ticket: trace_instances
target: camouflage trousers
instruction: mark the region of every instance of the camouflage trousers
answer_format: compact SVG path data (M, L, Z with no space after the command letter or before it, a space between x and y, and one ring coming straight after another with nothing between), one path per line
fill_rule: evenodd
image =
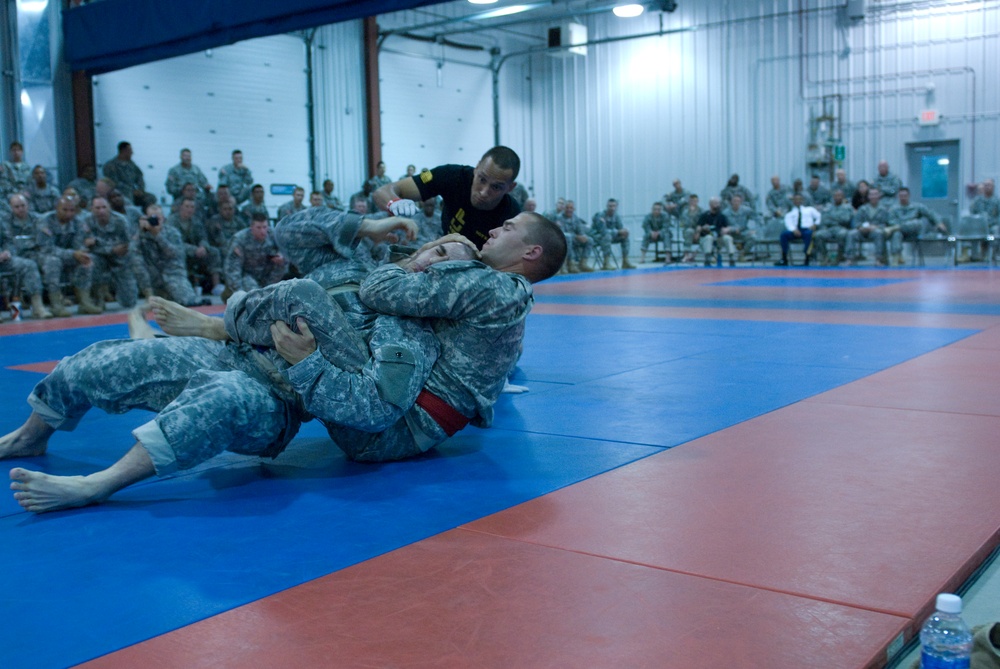
M406 419L426 381L439 352L438 342L430 328L420 320L381 315L375 317L358 301L356 291L341 292L335 297L311 280L290 280L245 294L236 294L228 301L225 317L226 329L235 342L273 347L270 326L277 319L294 327L298 318L304 318L317 341L318 351L314 355L285 371L293 387L302 394L305 408L324 423L336 444L351 458L384 461L420 453ZM418 428L424 432L434 432L435 425Z
M83 290L89 290L92 282L92 276L93 264L84 266L72 257L62 258L56 254L42 256L38 263L40 267L45 289L51 294L61 291L61 283L64 273L69 275L69 279L72 286Z
M146 272L148 276L149 288L158 293L163 294L170 299L180 304L187 306L193 305L199 302L197 297L185 270L173 265L162 268L155 265L146 264Z
M12 296L22 295L41 296L42 292L41 276L37 265L33 260L19 257L12 257L8 260L0 263L0 273L7 274L13 274Z
M238 453L275 457L298 431L303 415L293 402L283 400L265 383L223 362L223 352L232 346L199 338L178 337L136 340L111 340L97 343L72 356L63 359L47 377L37 384L28 400L35 411L52 428L71 431L92 406L117 415L136 408L158 412L155 418L132 432L136 439L147 449L159 476L193 467L226 450Z
M132 308L137 303L138 291L136 278L132 263L131 254L124 257L93 255L92 283L98 286L108 285L113 286L116 299L120 306L126 308Z
M272 285L282 280L287 272L287 265L276 265L268 261L267 266L253 269L257 271L247 271L238 276L227 277L227 285L233 290L251 291L264 286Z
M623 258L628 257L630 250L630 237L614 239L612 234L606 234L594 239L595 244L601 247L604 257L609 257L612 251L612 244L619 244Z

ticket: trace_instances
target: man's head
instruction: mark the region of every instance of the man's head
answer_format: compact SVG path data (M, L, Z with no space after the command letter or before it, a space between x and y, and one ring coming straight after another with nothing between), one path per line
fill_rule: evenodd
M810 178L809 190L817 190L820 185L820 177L817 175L812 175Z
M682 186L681 181L680 179L674 179L672 183L675 190L675 191L679 193L683 190Z
M793 192L801 192L803 188L803 180L798 178L793 181Z
M727 183L728 187L734 187L738 186L739 182L739 174L732 174Z
M230 191L229 186L224 184L220 184L217 189L216 194L216 201L220 203L228 200L232 198Z
M102 197L107 197L110 192L115 189L115 184L112 180L105 178L101 178L96 182L95 189L95 194Z
M616 212L618 205L617 199L611 198L606 202L606 214L609 216L613 216Z
M437 203L436 198L432 197L425 200L421 203L422 212L426 218L430 218L434 216L436 209Z
M846 171L842 168L836 170L835 177L837 182L842 184L846 182Z
M258 216L254 216L250 228L252 237L256 240L261 242L266 240L269 232L269 225L265 216L262 221Z
M32 177L37 187L42 188L47 185L47 175L44 167L40 165L36 165L32 171Z
M109 202L105 198L95 197L91 203L91 212L95 220L101 224L105 224L109 222L111 217L111 210Z
M416 171L415 165L411 164L407 166L406 171L406 175L407 177L411 177L415 175Z
M743 198L739 195L733 195L730 199L730 206L733 212L739 211L743 202Z
M881 191L877 188L869 188L867 195L869 203L876 207L879 203L882 195Z
M329 179L325 179L322 185L324 193L328 195L332 194L334 190L334 182Z
M162 209L159 205L155 203L151 203L146 207L145 211L145 215L149 218L154 217L161 220L163 219L163 213Z
M64 197L70 198L76 205L79 209L81 199L79 194L73 187L68 187L60 194Z
M178 216L183 220L187 221L193 219L196 209L196 204L194 200L190 198L183 198L178 209Z
M899 189L897 194L898 202L901 206L908 206L910 203L910 189L904 186Z
M312 191L310 194L310 207L320 207L324 206L324 202L322 193L318 191Z
M556 211L560 213L564 210L566 201L564 197L559 197L556 202L556 208L555 206Z
M56 219L62 223L67 223L75 217L77 212L77 203L72 199L67 197L63 197L56 203Z
M232 152L232 160L234 167L238 168L242 167L243 163L243 155L241 150L237 149Z
M108 194L107 198L112 210L122 213L125 213L125 202L123 194L115 188Z
M130 160L133 154L133 151L130 143L126 141L122 141L118 143L117 148L118 153L117 158L124 161Z
M693 210L699 208L699 197L695 194L691 194L688 199L688 204L689 208Z
M777 175L773 175L770 179L773 189L778 190L781 186L780 177Z
M197 186L189 181L182 186L181 193L181 198L197 199Z
M231 198L219 203L218 208L219 214L222 219L227 221L232 220L235 215L235 204Z
M496 146L485 153L475 168L470 196L473 207L480 210L491 210L496 208L506 194L513 190L520 165L520 159L514 151L504 146Z
M10 161L14 163L22 162L24 152L23 145L18 141L12 141L9 146L9 153Z
M186 168L190 168L192 159L191 152L189 149L185 148L180 151L180 161L182 165Z
M252 199L255 204L259 204L263 203L264 197L264 187L260 184L256 184L252 186L251 195Z
M295 187L293 194L293 201L296 206L300 206L304 198L305 193L303 187Z
M527 212L535 212L537 209L537 201L533 198L528 198L524 204L523 210Z
M654 217L658 217L662 216L663 210L663 204L659 201L657 201L652 204L651 213Z
M432 265L445 260L470 260L475 259L475 254L471 248L462 242L449 242L444 244L440 244L415 254L407 260L406 267L410 272L422 272Z
M567 218L572 218L575 213L575 202L571 200L566 200L565 205L563 211L563 216Z
M85 164L79 171L79 176L89 181L94 181L96 178L96 170L94 166L90 164Z
M721 199L718 197L712 197L709 201L709 208L712 213L718 213L721 209Z
M386 166L383 161L379 161L376 166L376 173L378 177L383 177L386 172Z
M360 194L355 194L351 197L350 204L351 210L355 213L364 215L368 213L368 207L367 198Z
M802 206L804 199L803 195L800 193L795 193L792 198L793 207L797 208Z
M879 175L883 177L887 176L889 170L889 166L887 161L883 160L878 163L878 171Z
M559 226L537 213L522 212L513 218L505 221L503 225L490 231L490 238L481 250L482 261L497 270L517 272L532 282L541 281L554 275L564 263L567 250L565 236Z
M844 194L842 190L838 188L833 191L832 196L833 201L834 205L839 206L844 202Z
M19 219L27 219L29 210L27 200L23 195L17 194L13 194L8 198L8 203L14 216Z
M984 196L988 197L992 197L994 193L995 187L995 183L992 178L988 178L983 181L983 192Z

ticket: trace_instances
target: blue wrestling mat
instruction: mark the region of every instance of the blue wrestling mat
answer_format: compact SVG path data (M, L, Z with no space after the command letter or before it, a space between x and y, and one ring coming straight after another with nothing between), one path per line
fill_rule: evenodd
M102 506L36 516L22 511L8 494L0 497L0 560L5 566L3 624L0 628L0 667L56 668L76 664L278 592L859 378L968 336L971 330L678 319L530 316L524 352L515 381L530 386L529 394L500 397L494 430L467 429L429 456L381 466L347 463L316 424L308 424L286 452L273 462L228 455L179 476L148 481L120 493ZM57 359L98 339L124 335L124 326L0 337L0 396L7 407L0 422L5 433L20 424L29 412L23 400L40 375L8 367ZM145 412L113 417L94 410L74 433L56 433L46 457L7 462L59 474L83 474L112 463L133 444L129 431L150 418Z
M794 288L871 288L911 281L911 279L891 278L861 278L787 277L754 277L745 279L702 284L708 286L730 286Z

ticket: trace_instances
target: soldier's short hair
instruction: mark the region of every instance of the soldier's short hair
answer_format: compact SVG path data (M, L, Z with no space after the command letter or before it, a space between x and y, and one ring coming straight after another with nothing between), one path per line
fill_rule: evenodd
M511 149L505 146L495 146L486 152L481 159L491 158L492 160L499 168L512 171L511 181L515 180L519 174L520 162L519 156Z
M130 142L126 141L120 141L117 146L117 149L120 154L124 149L128 148L132 147L131 146Z
M264 188L262 185L262 184L257 183L252 186L251 191L259 189L264 190Z
M251 216L251 222L262 221L268 221L268 215L266 212L258 211L254 211Z
M18 148L22 150L23 150L23 146L20 141L15 140L10 143L9 148L10 149Z
M231 155L242 154L242 151L239 149L234 149L231 153Z
M536 276L529 276L528 279L534 282L546 279L554 275L563 266L567 253L567 247L565 235L558 225L541 215L533 212L523 212L518 215L528 217L525 240L529 244L537 244L543 248L539 270Z

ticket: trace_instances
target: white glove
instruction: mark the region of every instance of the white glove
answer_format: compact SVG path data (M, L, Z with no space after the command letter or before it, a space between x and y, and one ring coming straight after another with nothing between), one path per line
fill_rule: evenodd
M416 215L419 210L416 203L412 200L408 199L397 199L390 202L388 207L389 212L396 216L407 217L412 217Z

